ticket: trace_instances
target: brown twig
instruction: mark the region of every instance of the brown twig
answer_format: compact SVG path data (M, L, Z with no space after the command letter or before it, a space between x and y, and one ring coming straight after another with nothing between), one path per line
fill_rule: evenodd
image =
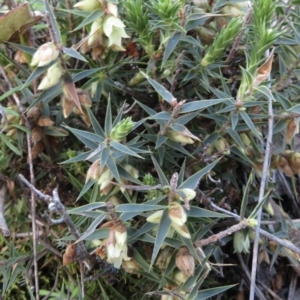
M270 233L262 229L259 229L259 233L263 236L273 241L279 245L280 245L287 248L296 253L300 255L300 249L291 243L281 239ZM217 211L221 212L230 216L236 219L236 220L240 220L240 216L234 213L228 211L219 207L215 204L212 202L210 202L209 205L212 208ZM256 228L250 227L249 228L249 229L254 231L255 229Z

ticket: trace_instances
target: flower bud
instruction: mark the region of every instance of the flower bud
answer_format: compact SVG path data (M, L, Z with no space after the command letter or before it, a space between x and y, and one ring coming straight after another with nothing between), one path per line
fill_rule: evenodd
M102 33L102 29L101 31L102 25L102 19L97 19L92 23L91 28L90 35L88 41L88 46L93 46L96 41L97 41L100 36L101 39Z
M135 123L131 120L131 116L127 118L122 120L122 121L112 128L110 135L110 137L111 139L119 142L121 141L129 134L133 127Z
M173 202L169 207L169 216L172 222L173 224L174 222L177 226L181 226L185 224L187 220L187 216L185 211L182 206L178 203L177 202Z
M132 166L133 165L126 164L124 167L125 170L132 176L137 179L139 177L139 173L137 169Z
M163 214L163 210L159 210L152 214L148 217L147 217L146 221L151 223L158 224L160 221Z
M62 75L62 70L60 64L61 63L57 63L48 68L46 76L42 79L42 80L39 86L38 85L38 90L43 90L48 89L53 86L57 84L59 82Z
M294 174L299 174L300 172L300 153L294 152L290 151L292 152L289 152L287 158L286 158L288 162L290 167ZM287 154L287 151L286 152Z
M129 86L135 86L142 82L146 80L145 76L140 72L137 73L132 77L128 83Z
M100 175L100 160L96 160L96 161L92 163L93 164L89 167L86 177L86 181L87 183L89 179L95 180L99 179Z
M75 4L73 7L75 7L81 10L88 12L92 12L98 9L101 9L101 6L100 1L96 0L83 0L85 1L81 1Z
M141 275L140 274L138 271L140 268L136 261L133 259L126 261L125 259L122 263L122 266L125 272L126 272L130 274L134 274L138 276L136 277L140 278Z
M173 221L171 225L173 229L175 229L176 232L182 236L189 239L191 238L191 236L186 225L185 224L181 226L179 226L175 223Z
M252 219L247 219L247 226L252 227L256 227L258 225L258 221L256 219L250 218Z
M113 15L114 17L118 17L118 8L116 4L109 2L107 2L107 13Z
M230 155L230 150L229 145L226 139L222 137L218 139L214 144L215 148L220 152L224 153L226 155Z
M184 273L189 276L191 276L194 274L195 268L195 262L194 258L190 253L187 247L181 247L178 252L176 258L176 266Z
M185 196L184 199L180 194L179 199L179 200L184 201L186 200L189 201L195 198L196 194L196 193L193 189L187 188L182 189L178 190L178 192L182 192Z
M190 137L189 136L177 131L170 130L168 133L168 138L176 142L178 142L184 145L185 144L194 144L194 140Z
M186 282L186 280L191 276L189 276L183 272L182 271L178 271L176 272L175 272L173 276L173 280L180 286Z
M295 118L294 118L290 120L289 121L287 125L286 139L286 143L289 144L290 144L295 135L295 134L299 133L299 121Z
M122 246L123 245L126 243L127 239L127 231L126 227L122 224L121 223L117 225L115 229L115 238L117 243Z
M36 66L40 67L48 65L48 64L56 59L57 59L58 55L59 55L59 51L55 45L54 46L53 42L49 42L40 46L37 50L33 56L30 66Z
M169 264L169 263L171 259L173 250L169 249L171 248L165 247L167 248L162 249L159 254L156 260L155 265L156 266L161 270L165 270Z
M244 252L245 253L249 253L250 243L249 237L247 233L243 230L241 230L234 233L234 247L235 251L234 252L240 253Z

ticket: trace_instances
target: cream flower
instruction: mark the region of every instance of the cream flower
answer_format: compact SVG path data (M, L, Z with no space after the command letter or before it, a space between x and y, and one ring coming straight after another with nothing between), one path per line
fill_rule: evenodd
M123 51L121 40L122 42L122 38L129 38L124 29L125 27L124 23L118 18L114 16L108 16L105 20L103 24L103 30L104 34L108 37L109 40L108 47L114 45L115 45L122 48Z

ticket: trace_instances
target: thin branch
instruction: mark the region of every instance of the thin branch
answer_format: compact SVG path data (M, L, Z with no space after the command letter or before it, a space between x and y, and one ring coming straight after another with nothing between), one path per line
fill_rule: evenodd
M251 279L251 276L249 270L244 261L241 254L239 253L237 253L238 258L240 262L242 268L250 283ZM259 299L263 300L267 300L266 299L264 296L264 295L258 287L256 287L256 293L259 298Z
M6 182L3 182L0 191L0 231L1 229L5 237L10 236L10 232L8 226L7 226L4 214L4 206L6 195L7 185L6 187Z
M56 187L53 191L53 197L52 197L45 195L36 189L32 184L27 181L23 175L19 174L19 177L23 183L31 189L31 191L36 193L42 199L49 203L48 207L51 212L55 211L59 214L61 218L60 217L59 221L64 221L67 225L68 226L70 231L74 236L76 239L80 239L80 234L72 220L69 215L64 206L61 202L58 193L57 189ZM88 269L91 269L93 265L93 262L83 242L79 241L77 244L81 254L82 254L85 259L85 261L84 262Z
M245 219L239 223L235 225L234 225L227 229L211 236L208 238L200 240L194 243L195 246L200 247L213 243L214 243L223 238L234 233L235 232L247 227L247 222L249 221Z
M259 233L263 236L286 248L300 255L300 248L297 247L290 242L288 241L283 240L268 232L262 229L259 229ZM226 210L219 207L215 204L211 202L210 201L209 206L212 208L217 211L221 212L230 216L236 219L236 220L240 220L240 216L231 212L227 211ZM250 230L255 231L255 228L251 227L248 227ZM196 241L195 245L197 243Z
M272 99L270 96L268 99L268 113L269 117L268 122L268 130L267 137L265 154L262 173L258 202L259 203L263 201L265 190L266 185L268 178L268 172L270 164L271 154L272 141L273 131L273 119L274 117L273 112L273 108ZM261 222L262 210L261 206L257 215L257 220L258 224L255 231L255 238L253 248L252 266L251 273L251 280L250 293L249 300L254 300L255 295L256 275L258 256L259 239ZM270 56L270 50L267 50L265 56L268 57ZM269 80L271 79L269 74Z
M48 295L43 298L42 300L48 300L51 295L55 290L57 286L58 282L60 267L58 267L56 273L55 281L53 286L51 290L48 294Z

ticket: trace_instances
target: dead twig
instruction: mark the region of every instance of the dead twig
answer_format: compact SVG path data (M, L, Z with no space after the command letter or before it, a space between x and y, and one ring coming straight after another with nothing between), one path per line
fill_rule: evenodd
M47 202L50 213L52 214L57 211L61 218L57 220L50 219L51 223L58 223L65 222L69 228L70 232L73 234L76 239L80 239L80 234L75 225L71 219L64 206L61 202L58 194L57 187L53 191L53 197L45 195L39 191L30 183L27 180L22 174L18 174L20 180L43 200ZM81 253L85 259L84 262L88 269L91 269L93 265L93 262L88 252L85 247L84 243L80 240L77 244Z
M7 186L6 188L6 182L3 182L1 187L0 190L0 231L1 229L5 237L10 236L10 232L5 219L4 212L4 206L6 195Z

